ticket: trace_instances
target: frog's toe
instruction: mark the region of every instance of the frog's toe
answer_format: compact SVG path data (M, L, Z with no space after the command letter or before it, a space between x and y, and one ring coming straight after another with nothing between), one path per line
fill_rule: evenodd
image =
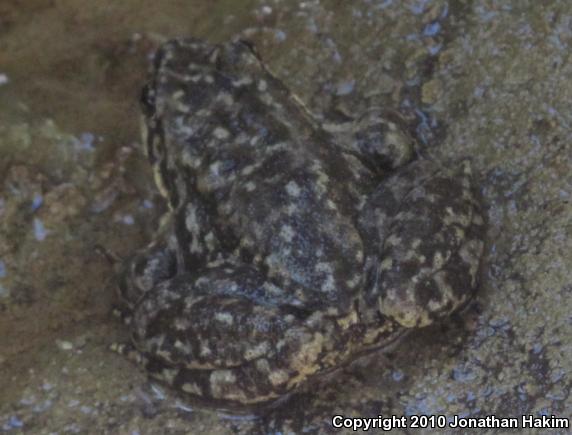
M117 343L113 342L109 347L110 350L121 355L125 357L129 360L141 366L145 366L148 362L147 358L142 354L130 343Z
M132 320L132 316L131 312L120 305L113 307L112 313L114 317L121 320L123 324L128 325L130 325Z

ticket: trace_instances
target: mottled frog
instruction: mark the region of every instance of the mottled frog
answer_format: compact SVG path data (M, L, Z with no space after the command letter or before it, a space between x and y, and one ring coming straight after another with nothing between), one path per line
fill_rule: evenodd
M156 181L170 208L150 246L125 262L119 289L124 308L129 313L133 352L152 376L205 403L223 408L249 408L272 403L319 376L332 371L371 350L387 348L407 332L449 316L473 295L478 281L477 271L483 250L483 220L467 161L447 170L427 160L414 158L415 144L398 114L375 107L345 126L325 128L265 66L250 44L238 41L215 46L195 39L177 39L164 44L155 55L153 77L143 93L146 153L155 171Z

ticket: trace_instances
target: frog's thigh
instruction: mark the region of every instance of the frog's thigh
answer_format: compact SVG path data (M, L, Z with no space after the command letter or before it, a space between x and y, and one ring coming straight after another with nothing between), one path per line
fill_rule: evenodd
M345 337L336 321L325 317L322 310L306 310L292 306L294 298L283 295L286 291L266 282L262 274L250 266L226 264L221 266L205 268L200 276L182 275L162 284L149 295L136 310L133 339L138 349L149 357L148 369L152 375L191 395L212 400L252 404L267 401L281 396L315 373L339 363L346 355Z
M441 317L447 316L465 302L473 293L477 285L477 272L483 248L483 220L475 192L471 183L470 165L466 161L453 171L438 170L432 163L423 161L411 165L388 180L373 197L373 215L377 218L381 243L379 257L377 287L373 290L383 314L394 319L406 327L424 326Z

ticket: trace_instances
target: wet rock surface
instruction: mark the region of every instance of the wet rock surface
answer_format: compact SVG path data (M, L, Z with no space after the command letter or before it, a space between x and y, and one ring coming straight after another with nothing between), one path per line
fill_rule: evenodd
M6 2L0 8L0 109L0 357L0 430L12 433L267 433L332 432L332 415L357 416L436 414L448 416L518 416L525 414L571 417L572 319L569 302L572 291L571 267L572 175L570 59L572 5L565 1L537 2L353 1L277 1L221 2L210 8L206 2L137 2L33 2ZM109 344L124 337L125 329L112 315L114 271L94 250L98 244L125 256L149 240L163 206L150 179L150 169L136 148L139 142L137 94L145 76L148 57L160 38L191 34L217 42L239 35L253 41L269 66L317 113L333 121L377 103L401 110L423 146L419 153L444 164L471 156L488 210L488 253L479 294L471 307L451 322L426 329L406 339L389 354L369 356L263 416L230 416L196 407L147 382L144 373L108 350Z

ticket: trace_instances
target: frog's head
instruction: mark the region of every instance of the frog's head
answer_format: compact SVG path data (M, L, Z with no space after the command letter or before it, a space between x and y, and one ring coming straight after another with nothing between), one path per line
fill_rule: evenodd
M241 107L237 102L252 99L259 79L266 74L265 70L253 47L248 42L240 41L216 45L193 39L188 38L172 40L162 45L155 55L151 80L143 90L141 99L144 118L144 140L148 157L155 168L162 166L169 167L169 159L176 161L188 160L188 166L192 169L200 164L200 157L213 140L224 140L242 126L230 122L236 115L236 111Z
M178 109L182 112L194 113L208 106L220 92L234 92L253 82L257 75L264 74L265 70L253 45L247 41L238 40L225 44L214 45L192 38L172 40L162 45L154 56L151 81L143 90L141 100L143 112L146 118L160 118L168 115L167 111Z

